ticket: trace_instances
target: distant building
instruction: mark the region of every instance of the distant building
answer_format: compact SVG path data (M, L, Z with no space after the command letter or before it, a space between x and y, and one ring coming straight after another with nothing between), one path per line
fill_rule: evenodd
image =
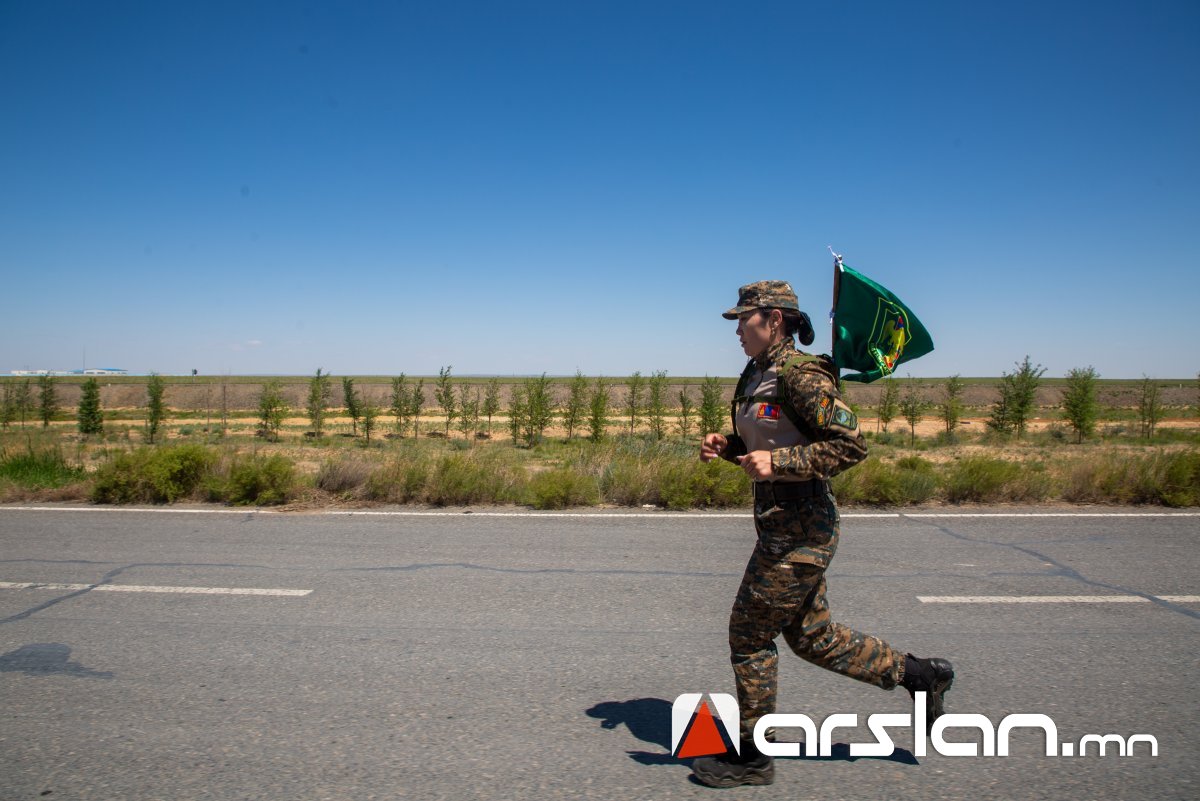
M91 368L83 370L60 371L52 370L16 370L10 371L10 375L17 376L79 376L83 375L90 376L121 376L128 375L128 370L117 368Z

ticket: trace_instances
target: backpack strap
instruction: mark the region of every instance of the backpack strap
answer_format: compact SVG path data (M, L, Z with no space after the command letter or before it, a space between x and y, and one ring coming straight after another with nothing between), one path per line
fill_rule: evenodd
M821 361L820 357L809 354L799 353L788 358L784 363L783 368L787 370L810 363Z
M740 403L747 400L742 394L745 390L747 385L754 370L754 361L750 360L747 364L738 380L731 405L731 415L732 431L737 432L737 410Z
M790 399L786 395L782 378L784 373L808 364L821 361L820 357L803 353L798 353L786 359L779 371L780 377L780 393L781 407L784 413L796 428L800 431L805 432L810 430L810 425L801 418Z

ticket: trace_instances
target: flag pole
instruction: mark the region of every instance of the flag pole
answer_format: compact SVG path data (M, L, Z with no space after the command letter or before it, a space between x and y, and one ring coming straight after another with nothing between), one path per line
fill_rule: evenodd
M836 323L835 319L840 289L840 282L842 263L842 256L833 251L832 247L828 246L834 260L833 289L833 299L829 317L831 330L831 358L834 363L834 374L840 379L840 369L836 362Z

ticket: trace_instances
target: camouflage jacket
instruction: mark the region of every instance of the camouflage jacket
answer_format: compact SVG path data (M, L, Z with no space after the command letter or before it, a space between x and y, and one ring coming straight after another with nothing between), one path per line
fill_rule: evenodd
M798 351L789 337L749 362L739 381L732 407L735 433L729 436L723 458L732 461L751 450L770 450L775 481L797 481L829 478L863 460L868 452L856 416L839 394L833 362L827 357L811 355Z

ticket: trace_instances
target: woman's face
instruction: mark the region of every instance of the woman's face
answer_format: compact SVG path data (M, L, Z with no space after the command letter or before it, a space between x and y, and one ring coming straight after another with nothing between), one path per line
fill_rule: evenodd
M758 309L753 311L746 312L738 317L737 333L746 357L754 358L768 348L772 342L774 332L778 330L772 328L773 310Z

